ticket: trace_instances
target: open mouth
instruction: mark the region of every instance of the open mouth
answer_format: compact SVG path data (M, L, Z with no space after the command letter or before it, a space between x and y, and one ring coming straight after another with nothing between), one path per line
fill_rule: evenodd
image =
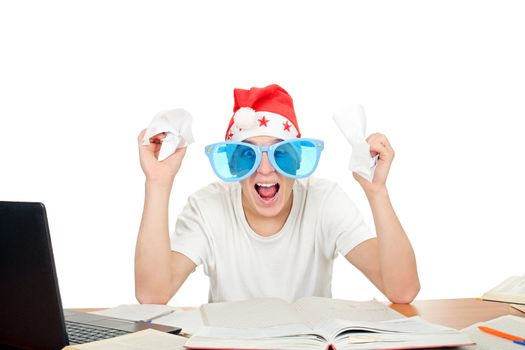
M254 187L260 197L265 201L269 201L273 199L277 194L279 190L280 186L278 183L267 184L265 183L256 183Z

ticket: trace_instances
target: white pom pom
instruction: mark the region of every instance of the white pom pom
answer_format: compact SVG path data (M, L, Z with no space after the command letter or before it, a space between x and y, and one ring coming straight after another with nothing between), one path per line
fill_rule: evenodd
M234 117L234 123L238 128L245 129L251 129L257 126L257 117L254 110L249 107L241 107L235 112Z

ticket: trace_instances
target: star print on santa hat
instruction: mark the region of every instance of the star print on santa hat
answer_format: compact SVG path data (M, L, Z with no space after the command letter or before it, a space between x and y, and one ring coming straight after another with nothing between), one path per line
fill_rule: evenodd
M262 119L258 119L258 120L260 124L259 123L259 127L262 126L268 127L267 123L268 123L269 120L266 119L264 115L263 115Z
M300 137L300 133L291 97L283 88L275 84L260 88L255 87L248 90L240 89L234 89L234 114L230 120L225 136L226 140L242 141L252 137L261 136L272 136L278 139L286 140Z

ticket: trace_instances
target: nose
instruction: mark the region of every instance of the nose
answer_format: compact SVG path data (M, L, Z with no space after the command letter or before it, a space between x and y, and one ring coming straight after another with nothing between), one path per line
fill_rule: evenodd
M257 172L263 175L270 174L273 172L275 172L275 170L271 164L268 157L267 152L263 152L261 162L257 170Z

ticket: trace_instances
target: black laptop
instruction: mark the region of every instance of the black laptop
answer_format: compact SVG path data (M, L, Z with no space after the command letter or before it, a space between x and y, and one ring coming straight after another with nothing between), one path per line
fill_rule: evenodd
M0 349L20 349L53 350L60 349L67 345L81 343L108 338L149 328L175 334L180 332L180 328L137 322L133 322L86 313L63 310L59 290L45 208L42 203L15 202L0 202Z

